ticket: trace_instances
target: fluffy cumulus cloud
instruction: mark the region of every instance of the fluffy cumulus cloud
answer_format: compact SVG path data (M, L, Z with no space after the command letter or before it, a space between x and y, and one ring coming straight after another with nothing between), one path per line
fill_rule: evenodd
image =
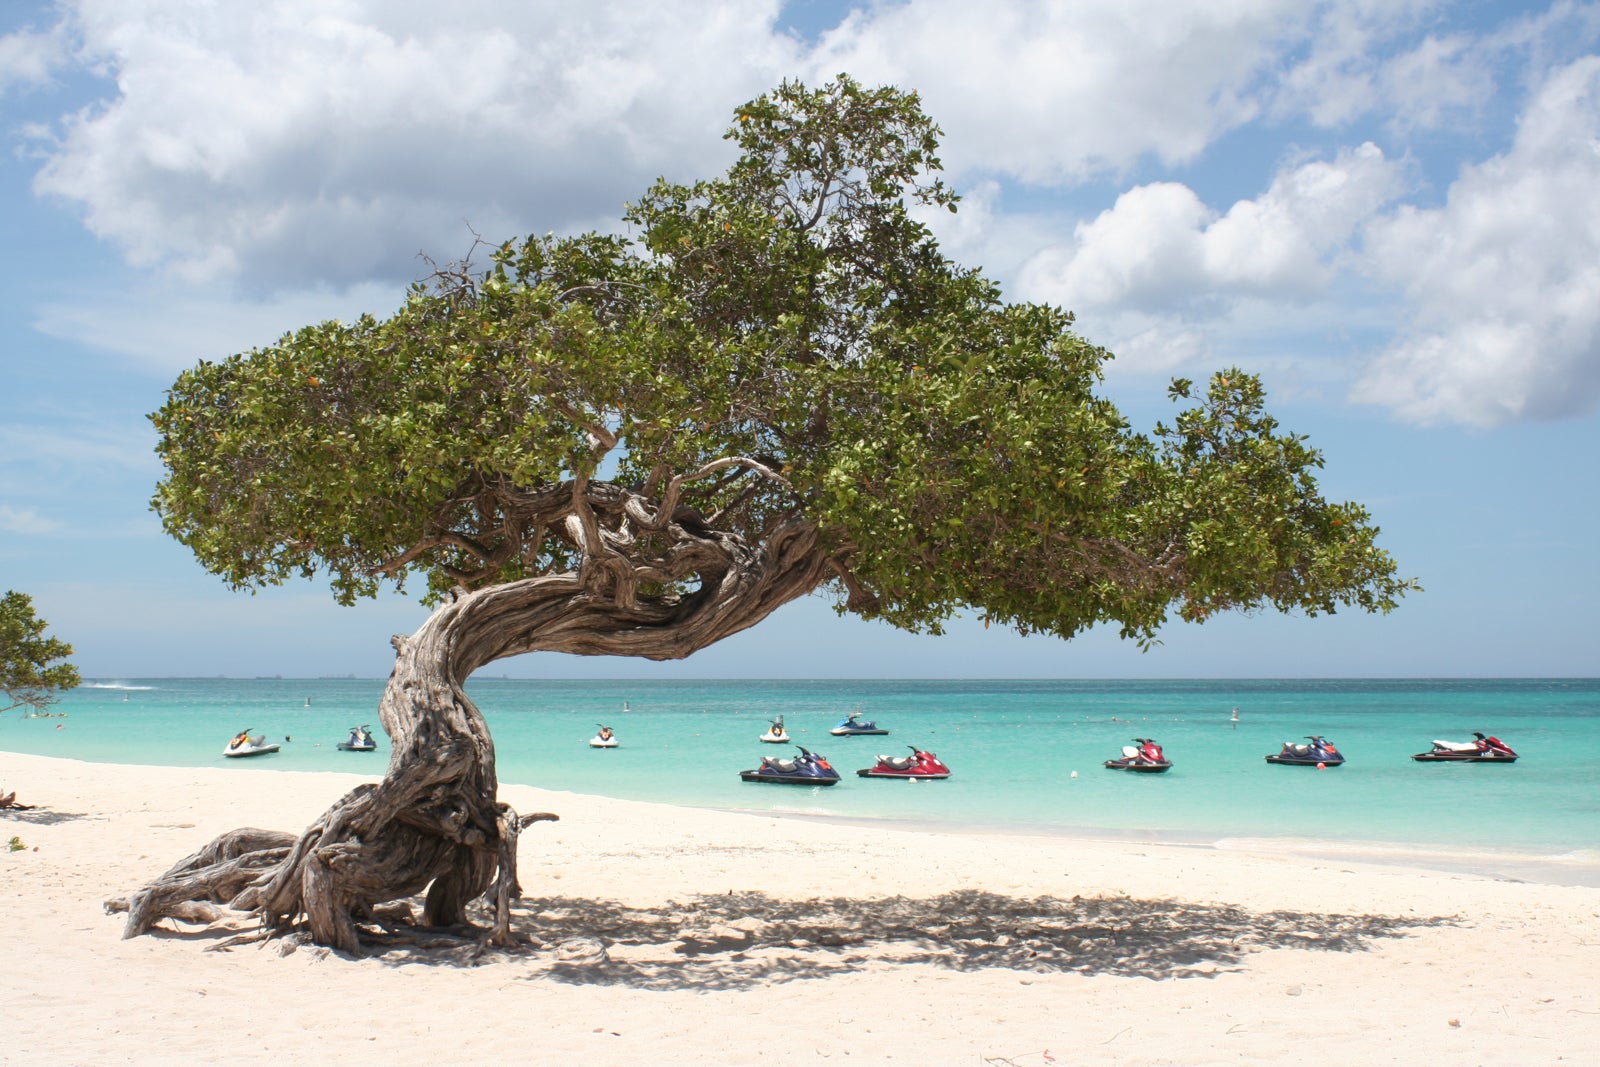
M1327 121L1345 121L1390 104L1370 89L1373 78L1388 68L1381 56L1437 6L1436 0L1234 0L1228 3L1175 4L1165 0L1081 0L1067 5L1043 0L920 0L913 4L882 4L855 15L823 40L811 63L819 74L848 69L859 77L919 87L930 111L950 134L945 157L955 171L995 171L1041 185L1124 171L1147 157L1175 165L1195 160L1221 136L1266 114L1320 114L1336 99ZM1460 96L1461 67L1423 48L1405 85L1419 108Z
M526 231L582 227L617 216L622 203L658 173L680 171L688 157L722 149L718 136L734 106L770 85L773 71L787 68L795 42L773 31L777 0L717 0L707 3L625 2L585 5L457 0L445 18L434 4L388 0L294 0L201 6L185 0L71 0L66 23L85 62L98 64L116 78L116 95L67 118L55 131L35 190L78 206L91 230L116 246L136 265L172 267L191 279L233 277L270 288L311 278L338 284L416 274L419 249L444 259L467 252L473 228L494 240Z
M839 72L916 89L946 133L943 155L954 182L970 192L965 212L933 222L949 253L1002 279L1011 295L1074 308L1088 335L1118 351L1120 368L1169 369L1237 347L1242 335L1331 330L1360 320L1362 336L1333 358L1382 352L1354 394L1420 420L1496 421L1588 411L1600 402L1594 266L1600 259L1595 70L1600 4L1565 0L1518 18L1433 0L1242 0L1198 5L1156 0L789 1L816 30L807 40L784 31L785 0L628 0L586 5L459 0L446 11L422 0L260 0L246 5L170 0L59 0L37 24L0 38L0 94L34 94L65 70L102 77L103 98L84 109L25 124L39 194L66 205L131 264L174 288L142 315L137 282L121 305L97 295L93 309L63 297L34 310L36 327L161 365L270 339L280 315L343 309L355 296L384 311L399 285L426 272L419 251L443 261L465 255L474 238L614 226L622 204L660 174L687 180L720 170L732 152L720 135L734 106L792 75L816 84ZM1358 284L1374 281L1365 305L1348 302ZM1523 110L1513 144L1506 116ZM1422 201L1453 181L1445 202Z
M1158 0L1093 0L1067 5L1034 0L998 0L980 5L954 0L924 0L915 4L884 5L854 17L824 39L814 62L818 71L849 70L861 78L919 87L928 107L950 135L944 157L955 171L984 170L1013 174L1028 182L1048 183L1126 167L1148 153L1170 162L1197 156L1218 133L1247 121L1259 109L1247 91L1273 56L1279 38L1305 32L1295 5L1269 0L1244 0L1224 5L1171 5Z
M1587 57L1562 68L1549 77L1524 111L1510 150L1462 173L1442 206L1429 209L1406 207L1373 224L1367 236L1371 269L1379 280L1404 292L1413 311L1409 328L1375 361L1354 392L1357 399L1390 407L1418 422L1458 421L1487 426L1515 419L1560 417L1590 412L1600 403L1600 57Z
M1224 213L1212 209L1188 186L1170 182L1141 185L1120 195L1112 208L1077 226L1070 240L1041 250L1019 271L1017 289L1025 298L1068 306L1089 320L1107 324L1116 335L1106 338L1125 363L1164 370L1204 353L1199 322L1225 316L1231 307L1250 300L1303 301L1318 296L1333 281L1363 223L1404 189L1403 169L1368 142L1328 160L1303 161L1280 172L1261 196L1236 202Z
M1371 113L1407 114L1404 125L1430 125L1448 108L1468 102L1462 98L1492 88L1480 55L1467 56L1463 41L1430 35L1398 47L1438 18L1447 4L1436 0L1349 0L1305 6L1314 27L1304 46L1283 64L1269 107L1277 118L1303 113L1319 126L1337 127ZM1395 96L1395 89L1404 89L1405 98Z

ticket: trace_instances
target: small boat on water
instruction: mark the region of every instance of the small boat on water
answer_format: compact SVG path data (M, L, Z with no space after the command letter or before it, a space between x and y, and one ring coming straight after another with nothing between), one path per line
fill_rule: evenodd
M589 747L596 748L608 749L618 747L619 743L611 728L606 725L600 725L597 734L588 741Z
M342 751L357 751L362 752L375 750L376 743L370 731L370 725L363 725L351 730L350 735L346 740L338 743L337 748Z
M1475 742L1452 742L1435 739L1431 750L1413 755L1413 760L1423 762L1509 763L1517 761L1518 754L1497 737L1474 731Z
M886 729L880 728L872 721L861 721L859 710L850 713L847 717L839 722L829 731L831 735L840 737L853 736L886 735L890 732Z
M233 738L223 751L223 756L231 758L240 758L263 755L278 752L280 747L277 743L268 743L264 734L252 736L247 728Z
M1344 757L1336 748L1321 735L1306 735L1306 744L1285 741L1279 753L1264 757L1267 762L1282 765L1301 765L1331 767L1342 765Z
M758 768L739 772L741 780L747 782L820 786L832 786L839 782L840 776L822 756L800 747L800 755L792 759L763 758Z
M1172 763L1165 756L1161 747L1150 738L1134 738L1135 744L1123 746L1120 758L1105 761L1104 766L1108 769L1113 769L1145 773L1160 773L1171 769Z
M766 743L772 743L785 744L790 742L790 737L785 728L783 717L780 716L770 721L769 729L759 737L759 741Z

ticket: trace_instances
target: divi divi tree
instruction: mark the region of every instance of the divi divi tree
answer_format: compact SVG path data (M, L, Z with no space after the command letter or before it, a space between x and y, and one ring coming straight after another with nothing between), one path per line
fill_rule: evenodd
M218 904L258 913L268 933L304 926L316 942L353 951L381 903L425 893L424 925L461 924L470 901L486 896L496 911L489 938L507 940L518 831L529 821L498 801L493 741L462 685L474 670L498 658L540 651L675 660L760 622L784 603L820 591L842 611L933 634L958 611L1021 631L1069 637L1099 622L1148 643L1172 614L1193 622L1229 609L1390 610L1406 589L1362 507L1322 499L1313 477L1321 456L1266 413L1259 379L1235 370L1170 389L1180 408L1170 423L1138 434L1096 389L1108 353L1071 332L1072 315L1055 307L1004 302L996 283L945 258L918 214L957 206L938 176L938 132L912 93L839 79L817 90L790 83L738 109L728 135L742 152L724 176L687 186L661 180L625 209L622 236L536 237L495 247L482 267L452 264L416 286L392 316L308 326L270 346L185 371L154 419L167 472L154 501L166 528L233 589L324 575L342 603L394 586L424 586L434 612L415 634L392 638L398 657L378 714L393 744L384 780L348 794L302 834L240 831L220 839L126 901L130 937L165 917L211 920Z

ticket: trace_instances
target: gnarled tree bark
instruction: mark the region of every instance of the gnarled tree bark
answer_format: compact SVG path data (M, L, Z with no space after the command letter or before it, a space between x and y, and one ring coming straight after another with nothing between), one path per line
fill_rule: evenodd
M493 741L483 717L462 687L474 670L499 658L536 651L678 659L759 622L779 606L813 591L831 572L813 526L795 519L779 523L758 545L693 524L670 524L670 555L699 578L688 592L618 597L615 582L595 578L595 572L542 576L462 593L439 607L413 636L393 638L397 660L379 707L380 721L392 742L384 780L353 789L299 835L246 829L223 835L135 894L106 902L108 911L127 911L124 938L146 933L165 918L212 923L223 915L216 905L257 914L270 935L303 928L317 944L359 952L362 923L379 904L425 893L424 926L464 925L469 903L488 893L496 916L487 940L501 944L510 940L509 905L520 893L516 868L517 833L548 814L520 815L498 800ZM636 565L650 576L662 574L660 557Z

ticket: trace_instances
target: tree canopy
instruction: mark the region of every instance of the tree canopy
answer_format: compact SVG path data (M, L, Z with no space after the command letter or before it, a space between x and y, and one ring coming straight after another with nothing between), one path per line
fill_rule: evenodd
M78 686L80 679L76 667L64 661L74 653L71 645L46 635L47 623L36 616L30 596L9 589L0 601L0 691L6 702L0 711L8 711L24 705L39 711L55 702L57 693Z
M183 372L154 420L167 473L153 502L168 530L233 587L250 588L325 572L343 602L420 579L433 597L531 578L572 575L587 602L610 604L632 620L685 605L783 538L794 574L781 599L826 587L840 609L933 633L960 610L1024 631L1069 636L1102 621L1147 642L1173 614L1193 622L1233 609L1389 611L1406 589L1363 507L1324 500L1314 479L1322 455L1268 414L1260 379L1235 368L1170 389L1180 408L1171 422L1137 433L1098 389L1107 352L1072 332L1072 314L1052 306L1004 301L997 283L944 257L921 216L958 203L939 179L938 130L909 91L865 88L843 75L817 90L791 82L739 108L728 134L742 154L723 176L686 184L661 179L626 209L619 234L539 235L493 247L484 267L454 263L415 287L393 315L307 326L268 346ZM572 650L680 656L760 617L721 627L680 648L597 644Z

